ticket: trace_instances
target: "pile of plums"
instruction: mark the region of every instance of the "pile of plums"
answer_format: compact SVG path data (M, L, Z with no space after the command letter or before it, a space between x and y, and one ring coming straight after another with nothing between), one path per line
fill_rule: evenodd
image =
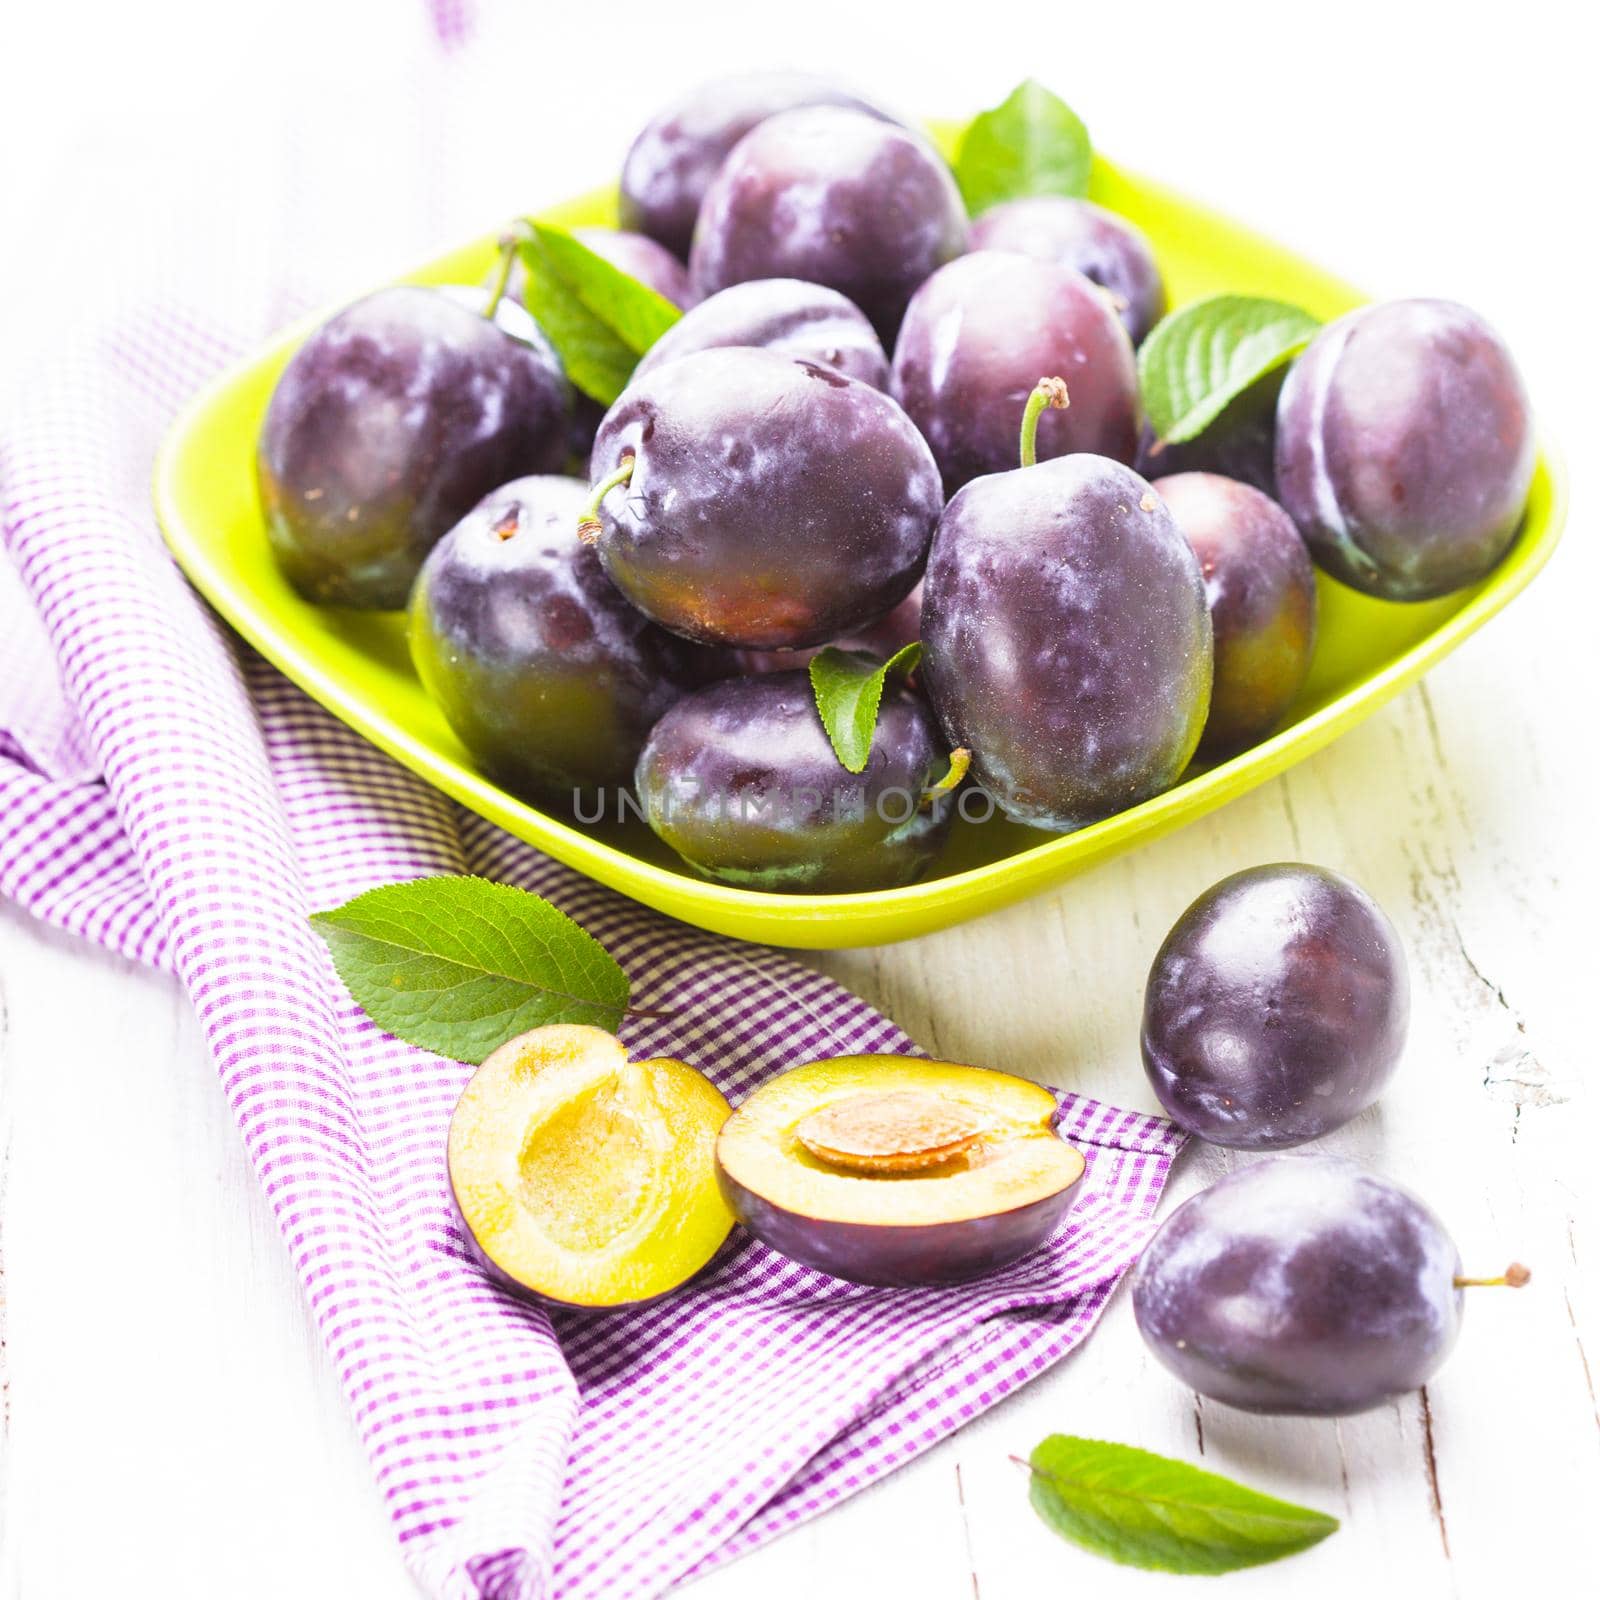
M552 344L512 295L472 288L386 288L345 309L304 342L277 383L260 436L257 471L271 545L294 588L320 605L409 609L419 674L476 764L504 786L543 803L624 792L696 872L751 889L832 892L898 886L928 868L956 809L931 795L961 749L972 781L1010 818L1048 831L1076 830L1177 783L1196 754L1221 760L1272 732L1305 683L1317 630L1313 562L1334 579L1390 601L1435 596L1484 576L1514 538L1531 480L1533 440L1527 396L1505 346L1471 311L1437 300L1372 305L1326 326L1287 373L1242 396L1199 441L1164 448L1143 428L1134 350L1167 303L1152 248L1135 227L1084 199L1022 196L969 219L948 165L924 134L833 82L795 75L756 75L706 86L652 120L627 153L619 230L580 230L590 249L686 309L605 413L571 388ZM849 773L834 756L802 668L827 643L884 653L920 636L921 668L887 694L864 772ZM1022 422L1042 379L1051 402Z

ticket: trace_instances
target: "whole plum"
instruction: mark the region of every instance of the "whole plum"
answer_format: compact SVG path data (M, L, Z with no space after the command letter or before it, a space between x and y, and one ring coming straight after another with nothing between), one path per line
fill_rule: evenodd
M1317 563L1351 587L1386 600L1420 600L1451 592L1484 576L1507 552L1521 522L1533 472L1535 444L1528 396L1511 355L1496 333L1468 308L1440 299L1408 299L1359 308L1325 327L1291 367L1279 400L1275 464L1279 497L1301 530Z
M881 390L888 390L888 360L874 330L860 310L837 291L803 280L776 278L750 281L727 288L699 303L661 337L642 359L634 373L635 379L666 363L705 349L738 346L763 348L833 369Z
M1278 725L1303 686L1312 661L1316 626L1316 592L1313 565L1293 522L1277 503L1248 485L1212 473L1190 472L1156 480L1151 486L1167 505L1199 559L1212 621L1214 668L1210 710L1200 749L1208 757L1226 756L1264 736Z
M1141 1046L1147 1076L1167 1113L1185 1130L1212 1143L1252 1150L1280 1149L1307 1142L1343 1125L1375 1101L1399 1062L1409 1017L1409 977L1399 936L1379 906L1357 884L1329 870L1298 864L1275 864L1244 870L1214 885L1184 912L1158 951L1146 986Z
M993 206L971 223L970 249L1011 251L1078 270L1112 296L1118 314L1135 345L1142 341L1166 310L1166 292L1149 240L1131 222L1087 200L1063 196L1029 196Z
M1170 514L1147 483L1123 465L1096 455L1076 454L972 481L951 500L935 534L924 583L922 680L951 742L971 750L973 775L1008 814L1019 821L1058 831L1075 829L1156 794L1177 780L1194 752L1206 719L1212 673L1211 631L1198 561Z
M899 682L886 685L866 769L854 775L840 765L821 722L808 673L800 670L718 682L681 700L657 723L638 761L636 783L646 818L656 833L699 873L722 882L753 889L846 894L912 882L928 867L949 828L952 809L930 795L951 766L930 714L914 691Z
M487 492L518 476L555 470L565 461L572 394L555 354L528 313L502 299L492 320L482 314L489 301L480 290L394 287L364 297L323 325L296 351L273 391L257 443L257 480L270 543L280 567L297 590L314 603L378 609L401 608L427 551Z
M574 238L615 267L649 287L680 308L692 304L686 268L676 255L643 233L600 227L582 227L574 230Z
M1221 414L1194 439L1174 443L1157 440L1147 423L1142 429L1136 470L1150 479L1190 472L1208 472L1241 481L1276 499L1275 454L1277 406L1286 373L1282 367L1257 380L1225 407Z
M630 385L605 417L590 462L598 497L598 549L610 577L634 604L665 627L700 642L759 649L801 648L848 635L891 611L915 586L942 503L937 468L915 426L887 395L825 367L756 348L708 349L656 368Z
M1087 451L1125 463L1133 461L1140 432L1134 347L1101 290L1070 268L1001 251L978 251L942 268L923 284L911 302L894 353L890 390L929 441L949 495L976 478L1016 465L1017 429L1024 405L1042 373L1060 374L1071 404L1047 413L1039 423L1038 454L1046 458Z
M691 286L700 298L745 281L778 277L801 278L839 290L864 312L884 342L892 340L914 291L937 268L963 253L967 242L966 214L951 172L931 144L921 135L857 111L833 106L785 112L760 124L735 147L705 194L689 258Z
M1305 1155L1273 1158L1250 1165L1183 1203L1162 1225L1135 1268L1132 1292L1136 1323L1152 1351L1179 1379L1206 1397L1249 1412L1340 1417L1368 1410L1422 1385L1439 1368L1456 1340L1461 1320L1460 1259L1439 1218L1408 1190L1343 1158Z
M653 625L621 597L575 529L589 490L580 479L544 476L521 479L492 492L433 548L412 591L409 643L420 678L475 762L494 780L531 797L565 796L628 783L649 728L685 691L715 675L709 654Z
M728 77L701 86L654 117L636 137L624 161L619 204L622 227L650 236L682 259L687 256L704 193L731 150L754 127L774 114L807 106L835 105L891 120L890 115L829 78L804 73L769 71Z

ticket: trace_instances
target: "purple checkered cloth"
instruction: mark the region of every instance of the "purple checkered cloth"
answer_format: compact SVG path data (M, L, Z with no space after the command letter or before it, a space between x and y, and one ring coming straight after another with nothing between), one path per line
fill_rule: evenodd
M443 1159L447 1119L469 1070L386 1037L350 1002L306 917L374 885L427 874L475 872L540 892L584 924L627 968L638 1004L671 1017L629 1023L630 1049L695 1062L735 1101L778 1070L822 1055L913 1049L900 1031L858 999L780 953L712 938L657 916L574 874L453 804L363 742L237 641L192 593L160 543L146 497L151 455L177 404L259 335L154 299L88 337L22 390L0 437L0 505L12 566L0 561L0 891L42 919L175 975L194 1003L226 1094L339 1376L408 1564L427 1593L465 1600L648 1596L764 1543L906 1461L1067 1354L1086 1334L1142 1243L1179 1139L1166 1123L1063 1094L1062 1130L1090 1159L1082 1200L1052 1243L1003 1273L959 1290L890 1291L852 1286L801 1267L738 1234L692 1286L644 1309L590 1318L536 1309L500 1293L469 1262L450 1219Z

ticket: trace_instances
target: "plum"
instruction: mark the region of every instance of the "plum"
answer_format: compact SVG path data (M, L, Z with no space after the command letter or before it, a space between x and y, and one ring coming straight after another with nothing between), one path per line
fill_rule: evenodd
M1198 557L1205 582L1213 633L1214 668L1210 710L1199 750L1204 757L1223 758L1262 737L1278 725L1303 686L1311 664L1316 628L1316 592L1313 565L1293 522L1276 502L1244 483L1210 473L1190 472L1158 479L1151 485L1168 507Z
M1363 307L1325 326L1293 365L1283 386L1277 416L1276 469L1279 498L1301 530L1317 563L1342 582L1383 600L1414 601L1446 594L1480 579L1506 555L1521 522L1534 468L1535 442L1528 396L1512 357L1496 333L1467 307L1438 299L1408 299Z
M832 642L837 648L865 653L881 659L892 657L909 644L921 638L922 588L920 582L903 601L883 617L852 635ZM769 651L737 650L726 653L731 657L733 674L754 674L787 670L806 665L824 646L797 650Z
M701 642L757 649L801 648L841 637L883 616L909 594L920 573L942 502L936 465L913 424L889 396L824 366L756 348L704 349L657 368L632 383L604 418L590 463L598 499L597 525L588 525L610 577L631 601L664 627Z
M1406 1039L1410 984L1399 936L1381 909L1360 887L1338 873L1297 863L1248 868L1215 884L1183 913L1156 954L1146 988L1141 1044L1146 1073L1166 1112L1187 1132L1213 1143L1254 1151L1287 1148L1321 1136L1347 1123L1376 1100L1397 1064Z
M1523 1285L1530 1274L1517 1264L1495 1279L1463 1279L1456 1248L1436 1215L1407 1189L1344 1158L1296 1154L1259 1161L1184 1202L1162 1225L1135 1268L1132 1290L1136 1323L1154 1355L1182 1381L1208 1398L1248 1411L1282 1415L1344 1416L1372 1409L1424 1384L1447 1357L1460 1329L1462 1288L1478 1284Z
M721 681L681 699L654 727L639 759L635 781L649 826L695 870L717 881L754 889L819 893L848 893L907 884L927 868L947 834L953 813L935 792L952 765L920 696L900 682L885 686L867 766L857 775L841 766L822 725L808 673L797 670Z
M686 268L676 255L653 239L641 233L601 227L581 227L572 231L579 242L617 268L655 291L676 306L685 307L692 303Z
M559 469L566 456L571 393L558 360L531 316L503 299L488 318L488 299L479 290L405 286L379 290L343 310L311 335L292 357L273 390L257 443L257 481L271 549L287 578L305 598L319 604L382 609L401 608L427 551L487 492L516 477Z
M916 291L894 350L890 390L924 434L939 464L947 495L976 478L1015 465L1018 419L1041 373L1058 374L1065 382L1071 405L1040 420L1037 453L1046 458L1087 451L1131 464L1140 434L1135 356L1126 332L1101 291L1074 269L1001 251L977 251L940 269Z
M922 679L950 742L970 750L973 776L1012 818L1057 832L1074 829L1149 797L1176 782L1194 752L1206 719L1212 673L1211 631L1199 562L1166 508L1144 480L1117 462L1092 454L1076 454L971 481L949 504L936 532L924 580Z
M957 1283L1000 1269L1046 1242L1072 1207L1085 1160L1055 1132L1057 1102L1049 1090L1011 1075L954 1063L887 1055L834 1058L792 1068L751 1094L723 1127L715 1147L719 1181L737 1218L767 1246L816 1269L854 1282L892 1286Z
M813 74L770 71L737 75L703 85L652 118L634 140L623 163L619 209L623 227L650 236L680 258L687 258L697 216L707 189L733 147L758 124L776 113L817 105L842 106L891 121L890 115L835 81Z
M1277 407L1286 372L1282 367L1262 377L1227 405L1219 416L1196 438L1176 443L1157 440L1147 423L1142 429L1136 470L1150 479L1190 472L1209 472L1241 481L1276 499L1277 494L1274 462Z
M628 783L649 728L682 694L715 676L720 664L708 653L656 627L624 599L606 577L595 552L577 539L577 518L589 494L581 479L532 476L504 486L479 503L429 554L414 589L410 617L410 646L419 676L475 762L493 779L530 798L577 795Z
M1143 233L1127 220L1085 199L1043 194L994 205L971 223L970 249L1010 251L1075 269L1108 292L1132 342L1139 344L1166 311L1166 292L1151 246Z
M707 191L696 226L689 261L692 289L701 298L744 281L788 276L819 283L842 292L864 312L886 344L894 337L913 292L935 269L963 253L967 240L966 214L951 172L931 144L919 134L855 110L826 106L787 112L764 121L736 145Z
M881 390L888 389L888 360L874 330L860 310L835 290L801 280L777 278L750 281L730 287L697 304L656 342L635 369L635 379L665 363L704 349L737 346L764 348L830 368Z
M631 1062L616 1037L590 1025L550 1025L521 1034L492 1053L472 1076L453 1113L448 1134L447 1167L452 1197L466 1242L479 1263L502 1288L534 1301L594 1310L637 1304L677 1288L709 1262L731 1231L734 1219L718 1188L713 1143L731 1108L713 1084L691 1066L668 1058Z

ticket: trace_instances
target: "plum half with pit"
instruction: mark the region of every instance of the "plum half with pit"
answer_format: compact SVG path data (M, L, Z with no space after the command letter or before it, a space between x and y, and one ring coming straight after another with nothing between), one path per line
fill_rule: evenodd
M736 146L707 190L696 226L689 261L692 288L700 298L749 280L789 277L820 283L844 294L865 313L884 342L892 341L914 291L934 270L963 253L967 243L967 216L952 174L933 146L918 133L852 109L815 107L781 114L761 123Z
M941 269L923 284L912 301L894 351L890 390L925 436L940 467L947 495L979 477L1015 465L1018 423L1028 396L1043 373L1057 375L1065 384L1070 404L1041 418L1036 451L1044 459L1085 451L1131 464L1138 444L1139 412L1134 351L1128 336L1100 289L1072 268L1000 251L977 251Z
M701 351L647 372L624 391L601 425L591 460L591 479L597 487L597 517L589 529L609 575L630 601L663 626L699 642L757 649L798 648L845 636L885 615L915 587L942 504L937 470L923 438L893 399L828 367L762 349L724 348Z
M1278 496L1301 530L1317 563L1342 582L1383 600L1416 601L1449 593L1484 577L1505 556L1521 523L1534 469L1535 443L1529 397L1504 341L1478 316L1458 303L1408 298L1360 308L1324 327L1290 369L1279 400L1276 443Z
M517 477L560 469L566 457L572 393L555 354L530 316L503 298L488 317L489 298L480 291L407 286L379 290L345 309L313 333L290 360L272 393L257 443L257 479L270 545L280 566L297 591L316 604L383 609L402 608L421 563L434 544L489 491Z
M808 672L795 670L724 680L681 699L655 726L639 759L636 776L639 799L650 827L696 871L717 881L751 889L788 892L847 893L899 886L917 878L935 858L953 816L941 793L952 763L921 697L900 682L886 684L865 770L851 774L840 762L823 727Z
M749 281L726 288L694 306L652 346L635 369L635 379L666 363L706 349L729 347L762 348L829 368L881 390L888 390L889 363L876 333L862 312L838 291L798 279L778 278Z
M772 115L808 106L835 105L891 120L890 115L838 82L818 75L788 71L766 71L730 76L700 86L652 118L638 134L624 159L619 206L622 227L650 236L680 258L687 257L704 194L729 154L745 135Z
M951 743L970 750L973 777L1017 821L1056 831L1076 829L1150 797L1175 783L1194 753L1207 717L1212 674L1211 629L1199 563L1168 510L1145 481L1117 462L1093 454L1074 454L973 480L950 501L935 535L924 582L922 681Z
M1279 1415L1344 1416L1372 1409L1426 1383L1448 1355L1460 1330L1463 1288L1480 1284L1523 1285L1530 1274L1515 1264L1499 1279L1463 1279L1457 1249L1437 1216L1407 1189L1344 1158L1296 1154L1257 1162L1186 1201L1162 1225L1135 1268L1132 1286L1134 1317L1150 1349L1179 1379L1207 1398L1247 1411Z
M478 767L507 787L531 798L566 797L628 784L649 729L684 692L714 677L721 666L715 656L655 626L626 601L606 576L595 553L577 538L577 521L589 492L579 479L536 475L495 490L445 536L427 558L412 594L409 625L411 653L420 678Z
M616 1037L590 1025L549 1025L521 1034L490 1054L469 1081L451 1118L446 1155L451 1193L466 1240L478 1262L498 1285L533 1301L596 1311L637 1304L679 1287L709 1262L732 1230L734 1218L718 1190L713 1143L731 1108L718 1089L694 1067L668 1058L632 1062Z
M1314 567L1294 523L1277 503L1251 486L1213 473L1191 472L1158 479L1151 485L1168 507L1198 557L1205 584L1213 632L1214 670L1210 709L1200 748L1201 755L1221 759L1271 733L1288 711L1308 676L1315 643L1317 606Z
M983 212L971 225L970 249L1010 251L1075 269L1105 290L1135 345L1142 341L1165 312L1167 300L1164 284L1152 249L1146 236L1128 220L1086 199L1041 194L1003 202Z
M1395 1069L1404 1046L1409 1016L1409 979L1400 938L1385 913L1363 889L1340 874L1313 866L1285 863L1254 867L1225 878L1196 900L1172 928L1152 964L1145 995L1141 1048L1147 1076L1167 1113L1188 1132L1211 1143L1252 1150L1279 1150L1323 1136L1351 1120L1375 1101Z
M835 1277L866 1284L901 1287L957 1283L997 1271L1046 1243L1071 1209L1085 1166L1083 1157L1056 1134L1056 1099L1047 1089L1009 1074L948 1062L884 1055L833 1058L794 1068L765 1084L742 1103L719 1134L715 1153L722 1190L740 1222L770 1249Z

